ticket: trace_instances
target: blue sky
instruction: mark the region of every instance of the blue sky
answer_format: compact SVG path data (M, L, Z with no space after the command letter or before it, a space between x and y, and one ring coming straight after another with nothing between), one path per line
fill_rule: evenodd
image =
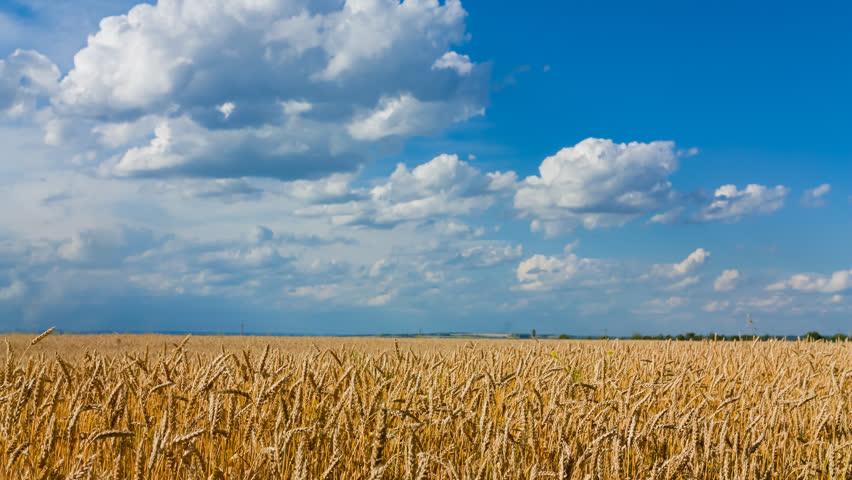
M34 330L51 325L67 330L235 332L242 321L251 332L344 334L433 331L600 333L745 332L749 313L762 333L848 332L852 313L852 151L848 139L852 121L851 8L848 3L738 2L549 2L530 7L502 1L363 0L165 1L149 4L95 0L59 4L42 0L0 0L0 196L0 214L0 330Z

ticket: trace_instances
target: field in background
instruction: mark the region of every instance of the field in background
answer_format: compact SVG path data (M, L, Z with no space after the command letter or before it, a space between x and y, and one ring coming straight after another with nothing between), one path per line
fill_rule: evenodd
M319 337L207 335L193 335L181 350L188 354L220 354L224 348L229 353L239 354L245 349L255 354L261 354L267 345L281 353L303 354L328 349L353 349L363 353L378 354L393 349L395 339L401 348L419 353L424 352L449 353L471 342L483 348L528 344L531 340L443 338L402 338L396 339L376 337ZM30 348L28 354L53 356L57 353L67 359L78 358L87 351L112 357L126 355L142 355L148 347L149 357L173 349L185 339L186 335L140 334L60 334L54 333ZM20 353L27 348L34 336L29 334L0 334L0 338L8 340L14 350ZM557 346L565 342L552 340ZM542 340L545 344L551 340Z
M254 337L171 337L155 335L53 335L31 344L32 336L11 335L0 375L0 478L265 479L370 479L696 478L703 479L813 478L828 479L852 478L852 425L849 414L852 344L845 342L730 342L576 341Z

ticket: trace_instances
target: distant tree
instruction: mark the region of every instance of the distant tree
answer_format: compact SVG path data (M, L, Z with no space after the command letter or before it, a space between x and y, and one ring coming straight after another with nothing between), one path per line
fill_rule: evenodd
M635 340L639 340L643 338L641 334L637 332L633 332L631 339Z
M536 337L536 330L534 329L532 329L531 335L534 340Z
M824 338L822 336L819 332L815 331L810 331L812 332L808 332L804 335L804 339L809 340L816 341Z
M569 339L570 337L566 334L560 334L558 338L561 339Z

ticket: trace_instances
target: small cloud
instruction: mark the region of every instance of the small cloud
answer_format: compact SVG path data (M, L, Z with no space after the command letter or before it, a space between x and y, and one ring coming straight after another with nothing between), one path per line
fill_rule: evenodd
M825 201L823 197L831 190L830 184L823 184L812 189L809 189L805 191L800 201L800 204L805 207L816 208L825 206Z
M689 300L682 297L674 296L665 299L659 298L647 301L642 303L640 308L635 310L634 313L641 314L667 314L678 308L682 307L688 304Z
M740 277L740 273L737 269L732 269L723 271L721 275L714 280L714 289L717 291L730 291L735 287L736 283Z
M393 299L394 295L392 292L380 295L379 295L372 298L367 301L367 305L372 306L382 306L386 305L389 301Z
M513 171L503 172L499 171L491 172L486 174L490 181L488 188L490 191L501 192L505 192L514 191L517 187L518 181L517 174Z
M699 153L699 149L696 147L691 147L691 148L684 150L678 150L677 154L681 157L691 157L696 155Z
M436 231L440 232L440 233L452 236L457 236L466 235L471 233L471 227L461 222L455 221L449 221L447 222L436 222L435 227Z
M369 275L371 278L375 278L381 275L389 269L391 265L388 261L384 259L380 259L374 263L371 267L369 271Z
M672 291L681 290L687 287L695 284L699 282L701 276L694 276L690 277L687 277L665 288L666 291Z
M282 102L282 106L285 114L290 115L296 115L310 111L313 106L310 102L303 101L289 100L291 101Z
M432 70L447 69L454 69L460 76L465 76L470 74L473 68L473 66L468 55L461 55L452 51L447 52L435 61L431 68Z
M473 154L469 154L468 157L469 160L471 161L476 160L477 156Z
M541 70L544 72L549 72L551 70L551 66L549 65L544 65L543 69Z
M671 265L671 269L668 273L671 277L683 275L691 271L698 266L704 263L711 253L702 248L698 248L684 259L682 262Z
M672 224L677 222L681 217L685 207L677 207L662 213L653 215L646 223L651 223Z
M227 102L218 106L217 110L223 114L225 120L227 120L233 112L235 108L235 104L232 102Z

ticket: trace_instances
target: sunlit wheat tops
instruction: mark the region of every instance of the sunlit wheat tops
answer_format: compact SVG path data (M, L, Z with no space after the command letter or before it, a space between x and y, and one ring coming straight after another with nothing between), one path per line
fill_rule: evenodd
M193 350L193 338L152 348L129 346L126 354L110 357L93 349L75 358L47 348L65 341L61 336L38 345L53 329L31 340L32 354L18 354L8 343L0 380L0 479L456 479L759 479L780 478L835 479L852 478L852 422L850 416L851 343L810 342L600 342L513 341L460 344L453 352L416 348L421 340L383 341L364 339L360 347L318 348L306 339L300 349Z

